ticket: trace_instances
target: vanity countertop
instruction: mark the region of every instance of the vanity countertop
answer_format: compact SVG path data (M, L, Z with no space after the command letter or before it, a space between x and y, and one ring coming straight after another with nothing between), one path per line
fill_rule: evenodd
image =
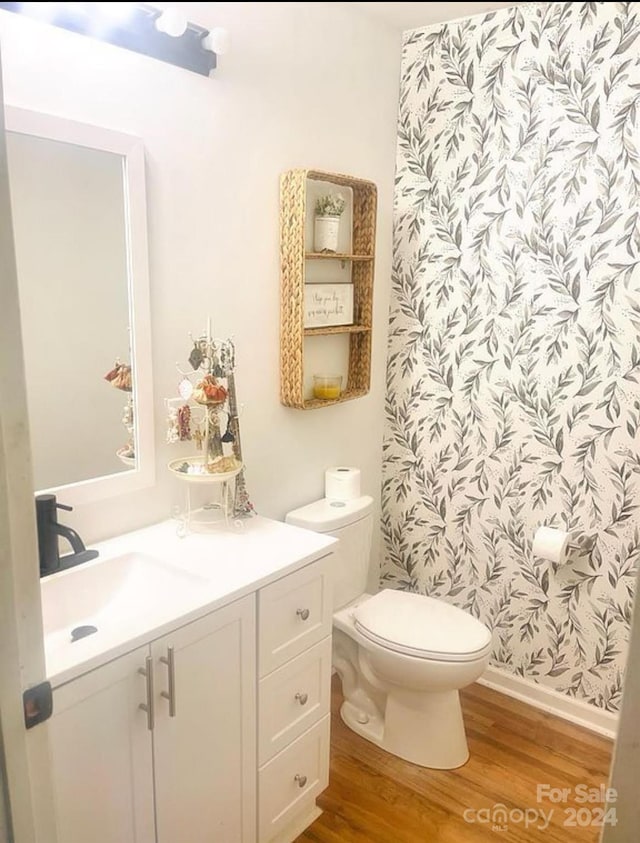
M98 560L47 577L41 581L47 677L55 688L76 677L278 579L330 552L337 539L257 516L240 522L241 526L218 527L208 532L193 533L183 538L177 535L175 521L167 521L93 545L100 553ZM71 643L71 628L93 624L99 631Z

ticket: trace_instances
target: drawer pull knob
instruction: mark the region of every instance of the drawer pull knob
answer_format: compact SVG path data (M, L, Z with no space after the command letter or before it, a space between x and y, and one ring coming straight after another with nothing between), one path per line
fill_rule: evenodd
M296 613L300 618L302 621L306 621L309 617L310 613L309 609L305 608L303 609L298 609Z
M297 694L296 692L295 698L299 703L302 706L306 705L306 704L308 700L308 694L306 693L302 693L298 692Z
M304 788L306 786L307 782L307 777L304 775L296 774L293 781L297 782L297 783L300 788Z

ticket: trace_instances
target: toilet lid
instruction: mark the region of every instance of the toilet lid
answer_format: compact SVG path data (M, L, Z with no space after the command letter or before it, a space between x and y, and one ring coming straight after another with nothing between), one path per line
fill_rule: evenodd
M486 626L466 612L443 601L412 593L386 589L359 605L354 612L355 626L363 635L389 649L422 658L431 658L443 661L468 661L481 656L491 649L491 634Z

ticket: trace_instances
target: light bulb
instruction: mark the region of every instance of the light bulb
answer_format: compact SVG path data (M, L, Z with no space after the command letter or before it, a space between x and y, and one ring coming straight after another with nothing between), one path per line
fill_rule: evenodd
M171 8L164 11L156 20L155 24L158 31L162 32L172 37L179 37L183 35L187 28L188 23L186 19L178 9Z
M203 48L211 51L218 55L224 55L229 51L230 45L230 38L228 30L221 27L217 27L212 30L203 38L202 43Z

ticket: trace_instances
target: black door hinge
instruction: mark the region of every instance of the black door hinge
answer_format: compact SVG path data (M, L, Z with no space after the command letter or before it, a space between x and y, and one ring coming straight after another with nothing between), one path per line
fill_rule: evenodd
M24 691L23 696L23 705L25 724L26 728L29 729L43 722L51 717L53 709L52 687L49 681L45 681Z

